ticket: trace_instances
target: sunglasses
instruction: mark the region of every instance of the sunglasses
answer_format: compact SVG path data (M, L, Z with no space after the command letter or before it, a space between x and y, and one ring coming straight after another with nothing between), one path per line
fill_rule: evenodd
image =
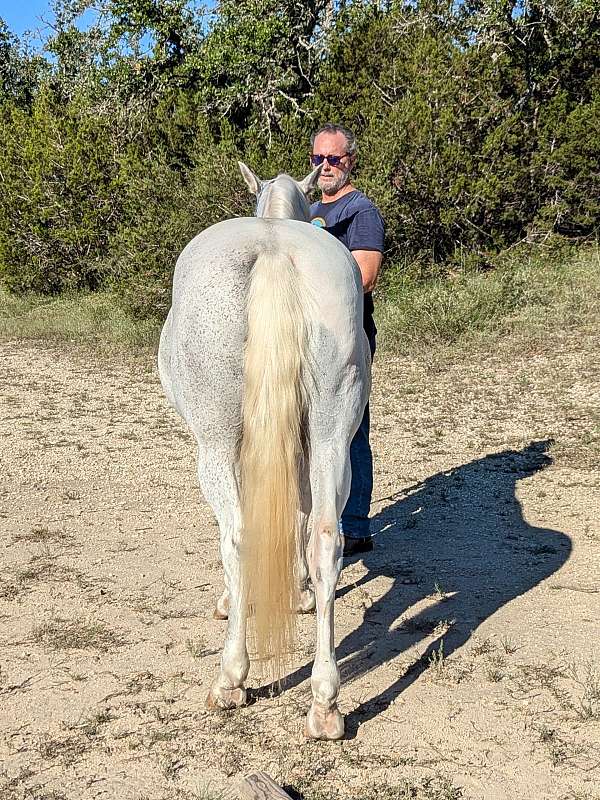
M342 159L351 154L346 153L340 156L333 155L311 154L310 160L313 166L320 166L326 159L330 166L334 167L338 167L341 163Z

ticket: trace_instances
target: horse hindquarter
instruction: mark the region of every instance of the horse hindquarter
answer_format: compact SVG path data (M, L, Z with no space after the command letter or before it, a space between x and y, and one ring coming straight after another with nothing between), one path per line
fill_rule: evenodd
M309 548L310 572L317 598L317 651L312 678L314 701L306 723L309 736L338 739L343 733L343 722L336 703L340 683L333 647L333 601L341 564L342 541L336 524L349 491L349 443L362 415L369 377L363 350L360 286L356 265L347 251L330 235L298 221L238 219L220 223L197 236L183 252L175 273L173 307L161 339L160 371L167 395L193 431L199 444L199 476L202 489L219 522L226 589L230 599L228 629L219 673L208 696L209 705L226 708L245 702L244 682L249 666L245 637L248 603L254 611L259 655L279 673L292 644L298 584L303 575L295 574L300 467L310 449L311 534Z

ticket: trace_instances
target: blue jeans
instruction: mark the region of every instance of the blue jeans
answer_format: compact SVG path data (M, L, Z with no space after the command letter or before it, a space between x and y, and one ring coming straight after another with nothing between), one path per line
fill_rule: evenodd
M344 536L348 538L364 538L370 536L369 514L373 485L373 459L369 440L370 424L369 404L367 403L361 423L351 443L350 454L352 476L350 494L341 519ZM371 360L375 352L375 332L367 334L371 351Z

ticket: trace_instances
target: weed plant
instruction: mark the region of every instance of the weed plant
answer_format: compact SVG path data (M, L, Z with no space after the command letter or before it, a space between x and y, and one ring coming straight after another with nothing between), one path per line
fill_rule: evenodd
M122 349L155 347L158 343L160 319L135 319L125 311L115 295L109 292L85 293L70 293L51 297L35 294L17 296L0 289L0 339L34 339L49 342L70 342L89 345L103 352Z
M558 249L524 246L499 256L494 269L481 272L467 269L448 274L420 278L418 269L408 266L404 270L394 269L384 276L378 302L378 325L383 350L404 353L417 349L442 344L453 344L483 337L490 342L502 336L536 337L552 330L594 324L600 315L600 253L597 245L580 250Z
M414 353L440 345L483 345L490 347L502 337L540 338L553 331L593 326L600 318L600 251L597 244L577 249L556 243L546 246L524 245L498 256L494 268L483 272L470 269L466 263L462 270L443 274L431 267L424 271L421 265L388 265L377 291L376 308L380 350L394 354ZM53 342L67 341L91 346L102 351L156 348L162 321L159 317L137 318L128 313L117 295L110 292L53 296L32 295L16 296L0 290L0 339L35 339Z

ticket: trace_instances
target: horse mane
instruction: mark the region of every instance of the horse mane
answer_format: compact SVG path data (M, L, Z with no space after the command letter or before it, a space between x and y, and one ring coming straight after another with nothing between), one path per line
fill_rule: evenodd
M258 198L256 216L264 218L293 219L310 222L309 206L305 196L294 179L285 173L281 173L276 177L266 183Z

